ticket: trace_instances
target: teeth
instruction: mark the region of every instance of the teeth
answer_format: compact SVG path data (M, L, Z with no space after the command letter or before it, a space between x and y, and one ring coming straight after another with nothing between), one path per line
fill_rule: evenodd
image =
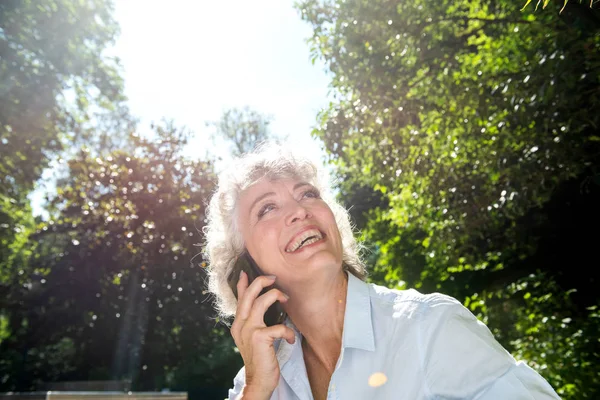
M311 229L304 232L295 238L293 242L292 242L285 251L290 253L296 251L301 247L305 245L310 244L322 239L322 234L317 229Z

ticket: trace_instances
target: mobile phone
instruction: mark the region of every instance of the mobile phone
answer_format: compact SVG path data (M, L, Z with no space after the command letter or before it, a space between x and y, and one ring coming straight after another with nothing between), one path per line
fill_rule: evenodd
M231 273L228 278L228 283L236 298L238 298L237 285L241 271L244 271L248 277L248 284L252 283L254 279L264 274L250 255L247 250L237 259L237 260ZM278 300L272 305L271 305L265 313L264 320L266 326L271 326L283 323L286 314ZM260 292L259 296L276 287L274 283L273 285L266 287Z

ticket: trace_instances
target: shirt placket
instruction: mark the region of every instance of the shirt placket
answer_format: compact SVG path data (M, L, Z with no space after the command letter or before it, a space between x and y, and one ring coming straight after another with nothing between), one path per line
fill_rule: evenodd
M337 375L343 361L345 348L342 347L338 361L330 380L327 396L327 400L339 400L339 388L337 382Z
M302 350L299 344L302 340L302 337L294 326L292 329L295 331L296 340L295 344L291 345L284 341L280 343L282 346L278 352L278 361L282 369L282 376L289 386L295 399L308 400L312 397L302 354Z

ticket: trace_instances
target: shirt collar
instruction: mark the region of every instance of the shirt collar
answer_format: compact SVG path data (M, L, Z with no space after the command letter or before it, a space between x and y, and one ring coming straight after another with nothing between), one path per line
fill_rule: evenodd
M370 351L375 351L373 325L371 314L370 292L369 285L356 277L352 274L348 272L348 282L342 344L342 347L350 347Z

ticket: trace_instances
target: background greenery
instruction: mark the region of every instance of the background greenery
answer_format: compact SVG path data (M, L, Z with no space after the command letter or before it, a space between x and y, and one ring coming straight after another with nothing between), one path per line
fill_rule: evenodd
M307 0L296 4L300 17L314 28L309 44L314 58L323 60L330 72L333 102L316 117L314 135L321 140L339 180L339 198L350 210L366 249L364 256L373 282L396 288L415 287L423 292L441 291L459 299L490 327L502 344L541 373L565 399L594 399L600 395L597 254L600 220L600 112L600 14L587 4L551 2L542 10L516 2L460 1ZM131 379L134 390L185 390L192 398L223 398L242 362L225 327L216 320L205 287L204 260L199 256L205 205L214 186L216 171L208 144L201 159L188 159L181 154L190 134L169 120L153 126L152 137L138 136L136 120L128 113L118 61L103 55L119 33L110 1L25 0L0 3L0 391L34 390L51 381ZM212 125L219 139L228 142L234 155L269 136L269 117L248 109L233 109ZM60 174L56 194L47 199L48 220L33 217L28 196L52 160Z

